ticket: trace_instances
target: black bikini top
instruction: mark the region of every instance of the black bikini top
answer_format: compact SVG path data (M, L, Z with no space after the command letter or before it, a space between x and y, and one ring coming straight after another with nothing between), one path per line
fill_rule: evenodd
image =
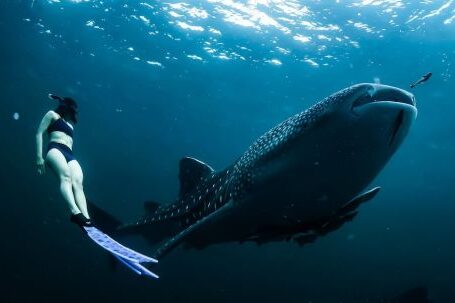
M72 138L73 136L73 129L69 126L67 122L66 122L61 118L59 118L49 125L47 131L49 135L52 132L57 131L62 132L66 134Z

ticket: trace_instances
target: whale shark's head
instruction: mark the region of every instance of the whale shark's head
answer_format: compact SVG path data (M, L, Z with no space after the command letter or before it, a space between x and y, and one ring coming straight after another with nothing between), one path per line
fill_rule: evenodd
M303 205L308 205L309 201L320 201L318 208L325 203L337 207L348 200L365 188L378 174L395 152L406 136L417 114L415 98L411 93L394 87L377 84L358 84L335 93L299 114L285 121L264 135L254 143L239 163L248 163L248 173L253 188L259 188L265 193L263 198L280 194L275 198L291 205L297 205L296 201L305 201ZM319 209L330 211L331 207ZM302 209L303 214L309 209Z
M321 103L327 106L320 112L320 119L331 119L334 126L337 122L340 129L340 136L343 136L342 129L352 127L350 130L351 134L357 134L361 138L363 133L368 138L377 140L376 153L393 153L402 141L408 132L409 128L417 115L417 111L415 97L410 93L404 90L390 86L375 84L363 83L365 84L358 84L332 95ZM364 144L368 144L369 140L363 137Z
M308 120L306 129L302 128L293 141L294 148L289 145L287 168L292 171L282 173L296 176L318 191L325 192L322 197L336 196L340 197L344 192L348 196L364 189L379 173L396 151L403 141L417 115L416 101L413 95L405 90L385 85L364 83L355 85L334 94L325 99L303 113L301 122ZM342 203L346 201L332 201L336 203Z

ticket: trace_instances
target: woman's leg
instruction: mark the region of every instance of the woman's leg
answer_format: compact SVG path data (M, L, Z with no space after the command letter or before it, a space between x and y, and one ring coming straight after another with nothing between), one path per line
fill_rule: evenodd
M81 212L77 205L76 205L72 187L71 172L65 158L61 152L54 148L47 153L46 160L47 163L55 173L59 179L60 183L60 191L64 199L68 204L70 208L72 214L77 214Z
M72 183L72 187L76 204L86 218L90 218L88 213L86 199L83 189L83 173L81 167L77 161L78 160L71 160L68 164L70 170Z

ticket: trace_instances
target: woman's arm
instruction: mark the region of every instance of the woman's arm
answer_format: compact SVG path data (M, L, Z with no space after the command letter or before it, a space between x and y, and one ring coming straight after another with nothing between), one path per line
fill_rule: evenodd
M49 111L43 118L41 121L36 134L36 152L37 158L38 172L42 175L45 171L44 159L42 154L43 144L43 134L44 134L46 130L54 119L55 113L51 111Z

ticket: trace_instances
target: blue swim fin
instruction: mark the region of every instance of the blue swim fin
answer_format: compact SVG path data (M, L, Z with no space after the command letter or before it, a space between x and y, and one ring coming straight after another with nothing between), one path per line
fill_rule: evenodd
M160 277L159 276L152 272L142 265L138 263L129 261L120 257L119 256L114 254L113 256L116 258L123 264L128 268L135 272L135 273L139 275L143 275L150 276L150 277L158 279Z
M127 247L121 244L109 236L93 226L83 226L83 228L91 240L92 240L98 245L109 252L119 260L123 264L138 274L145 275L155 278L158 278L158 276L144 267L141 263L155 263L159 262L155 259L142 254Z

